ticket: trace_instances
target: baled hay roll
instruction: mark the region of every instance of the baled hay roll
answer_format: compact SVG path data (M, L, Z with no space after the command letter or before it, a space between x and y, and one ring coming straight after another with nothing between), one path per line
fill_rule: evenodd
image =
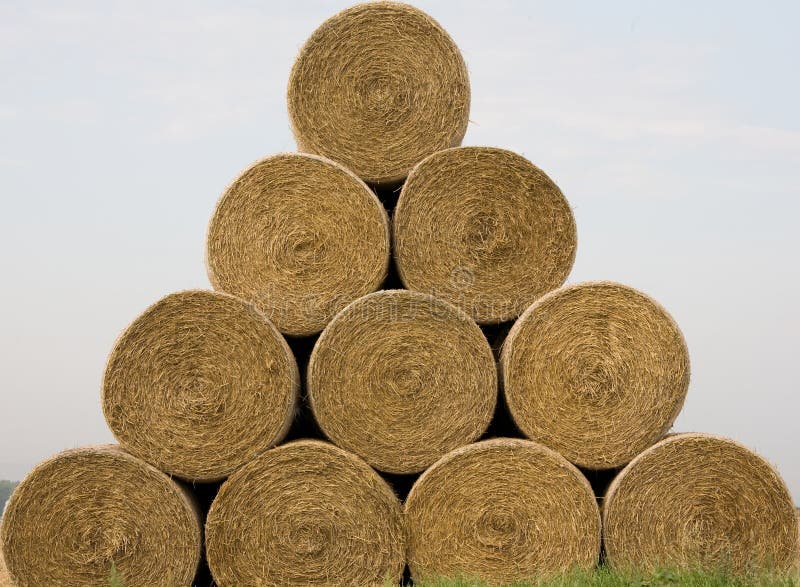
M682 407L689 385L689 355L684 339L677 325L662 307L644 294L623 285L606 282L591 282L568 287L550 293L527 309L512 328L504 344L501 359L505 397L514 420L525 435L554 449L578 466L596 470L622 466L662 437L668 431Z
M325 442L302 440L272 449L234 474L224 483L211 507L206 524L206 552L212 574L220 587L250 585L283 587L292 586L382 586L391 578L397 585L405 565L405 533L401 503L384 480L361 459Z
M518 439L492 439L457 449L444 457L424 473L413 487L405 503L406 522L409 536L408 557L412 575L415 580L444 576L457 576L477 580L500 586L577 568L590 569L597 564L600 553L600 513L589 482L575 467L555 452L537 443Z
M790 493L776 470L767 462L740 444L723 438L702 434L680 434L666 438L637 457L613 481L604 500L604 537L608 562L615 567L645 569L667 566L708 567L745 571L761 568L787 569L796 561L798 549L798 523Z
M103 382L102 401L105 417L113 433L127 450L164 471L188 480L209 481L221 479L282 439L288 431L293 417L299 382L297 365L287 343L271 323L251 305L227 294L195 290L171 294L150 307L125 330L117 341L108 361Z
M189 494L165 474L114 446L96 446L68 450L40 464L25 478L12 495L3 518L2 539L5 561L14 584L19 587L107 585L113 569L126 587L191 586L200 560L202 543L202 526L197 508Z
M497 393L496 367L490 347L478 326L465 314L450 304L425 294L403 290L379 291L355 301L334 318L315 344L308 367L308 392L312 409L321 429L336 444L360 456L377 469L393 473L420 472L450 450L476 440L487 428L493 414Z
M562 285L573 265L576 251L576 227L569 204L555 183L541 170L519 155L502 149L483 147L461 147L434 153L414 168L403 187L394 215L394 244L398 271L404 285L410 289L432 293L458 306L480 323L496 323L516 318L532 303L549 291Z
M316 156L297 154L280 154L257 162L242 173L227 189L221 198L210 222L207 240L207 263L209 278L214 287L252 302L285 334L301 336L317 333L349 302L378 288L386 276L390 254L388 218L377 196L359 179L340 165Z
M287 100L292 128L300 150L323 155L341 163L371 184L390 184L403 180L417 162L434 152L460 144L467 128L470 100L468 73L460 52L448 34L430 16L407 4L388 2L376 2L356 5L330 18L315 31L302 48L291 71Z

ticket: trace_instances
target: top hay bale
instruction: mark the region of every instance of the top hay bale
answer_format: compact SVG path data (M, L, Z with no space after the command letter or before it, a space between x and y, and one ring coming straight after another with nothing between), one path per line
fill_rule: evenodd
M459 145L467 128L470 98L467 69L458 48L440 25L425 13L407 4L391 2L358 4L328 19L315 31L302 48L291 71L287 99L290 119L299 150L326 156L344 165L370 184L392 184L403 180L414 165L435 151Z
M689 356L685 341L676 323L659 304L644 294L624 285L608 282L590 282L562 288L545 296L526 310L512 328L503 346L500 362L506 399L512 416L525 435L556 450L576 465L595 470L614 468L625 464L661 438L669 429L683 406L689 383Z
M207 264L209 278L214 287L250 301L269 318L282 333L295 336L311 335L320 332L334 315L351 301L377 289L386 276L390 254L388 217L378 198L358 177L338 164L318 156L293 153L275 155L257 162L244 171L227 189L219 201L210 223L207 238Z
M405 286L413 290L431 293L459 307L479 323L498 323L516 318L532 303L548 292L562 285L573 265L576 251L576 226L569 204L557 185L541 170L526 159L510 151L487 147L460 147L437 152L419 163L412 171L403 187L394 215L394 245L398 272Z
M798 522L790 493L776 470L767 462L745 447L731 440L706 434L691 433L670 436L639 455L613 481L605 497L603 511L604 540L608 562L616 568L647 570L664 567L722 568L737 572L770 569L787 570L796 562L799 536Z

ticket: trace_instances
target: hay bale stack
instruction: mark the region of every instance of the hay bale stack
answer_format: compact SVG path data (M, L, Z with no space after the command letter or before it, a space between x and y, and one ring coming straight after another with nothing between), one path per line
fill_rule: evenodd
M622 285L608 282L591 282L568 287L552 292L531 306L513 326L504 345L500 360L506 400L513 418L525 435L556 450L578 466L597 470L622 466L661 438L668 431L682 407L689 384L689 357L685 342L677 325L662 307L642 293Z
M444 457L425 472L413 486L405 505L406 520L409 538L408 555L412 576L416 580L435 577L461 576L499 586L579 567L589 570L597 564L600 553L600 514L590 484L577 469L557 453L537 443L518 439L493 439L457 449Z
M299 382L296 362L285 340L270 322L248 303L227 294L194 290L171 294L150 307L125 330L117 341L107 363L102 390L103 410L110 428L122 445L133 454L169 473L188 480L209 481L221 479L281 440L287 432L293 417Z
M328 19L315 31L302 48L291 71L287 98L290 120L299 150L323 155L343 164L370 184L391 184L403 180L416 163L436 151L461 144L468 122L470 93L467 69L458 48L441 26L428 15L409 5L391 2L375 2L353 6Z
M388 219L380 202L371 190L353 174L339 165L317 156L297 154L279 154L260 161L246 169L224 192L211 219L207 240L207 263L209 278L214 287L254 303L284 334L299 336L319 333L333 316L351 301L377 289L386 276L390 253Z
M379 586L388 579L399 580L405 564L405 535L401 504L388 485L361 459L325 442L306 440L295 442L270 450L231 476L223 485L209 512L206 527L206 548L209 565L219 587L246 585L276 586L347 585Z
M322 430L336 444L360 456L377 469L392 473L418 473L452 449L476 440L486 430L492 417L497 395L497 374L492 352L480 329L468 316L450 304L425 294L403 290L388 290L368 295L354 302L337 315L323 332L313 350L308 367L308 392L312 409Z
M576 226L569 204L557 186L544 172L522 157L507 150L484 147L461 147L435 153L414 167L403 187L394 216L394 248L399 275L407 288L432 293L458 306L480 323L498 323L516 318L532 303L551 290L562 285L573 265L576 251Z
M187 586L192 584L201 557L202 529L199 513L189 494L167 476L115 446L97 446L68 450L38 465L20 484L9 501L2 525L3 549L10 576L19 587L54 585L61 587L83 587L87 585L107 585L113 567L126 587Z
M647 450L631 462L612 483L604 501L604 537L608 563L618 568L650 569L665 566L713 568L720 566L741 572L753 569L787 569L795 562L798 548L798 523L791 496L784 482L770 464L746 448L730 440L709 435L692 433L670 436Z

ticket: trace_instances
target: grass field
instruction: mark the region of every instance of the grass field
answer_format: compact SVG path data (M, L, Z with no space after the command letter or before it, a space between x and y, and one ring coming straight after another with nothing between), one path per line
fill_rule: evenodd
M650 574L618 573L606 568L602 568L592 572L575 572L545 580L514 583L506 587L774 587L795 587L800 585L800 574L777 574L767 573L742 577L724 572L680 571L661 571ZM479 581L440 579L415 584L415 587L486 587L486 584Z

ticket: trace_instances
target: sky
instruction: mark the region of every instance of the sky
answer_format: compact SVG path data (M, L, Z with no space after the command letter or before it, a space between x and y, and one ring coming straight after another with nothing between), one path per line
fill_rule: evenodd
M556 181L573 206L579 237L577 260L568 282L603 279L620 281L650 294L666 307L682 327L692 358L692 383L675 430L717 433L742 441L777 466L800 503L800 386L795 363L800 345L800 234L796 227L800 211L800 38L796 33L800 3L610 1L602 2L461 1L416 2L446 28L464 53L472 85L471 121L464 144L511 148L533 161ZM64 2L0 0L0 478L19 479L38 461L65 448L113 441L100 409L100 384L106 358L119 332L147 306L172 291L209 287L204 264L204 237L211 211L225 186L250 163L272 153L295 150L284 102L290 66L301 44L322 21L349 3L330 1Z

